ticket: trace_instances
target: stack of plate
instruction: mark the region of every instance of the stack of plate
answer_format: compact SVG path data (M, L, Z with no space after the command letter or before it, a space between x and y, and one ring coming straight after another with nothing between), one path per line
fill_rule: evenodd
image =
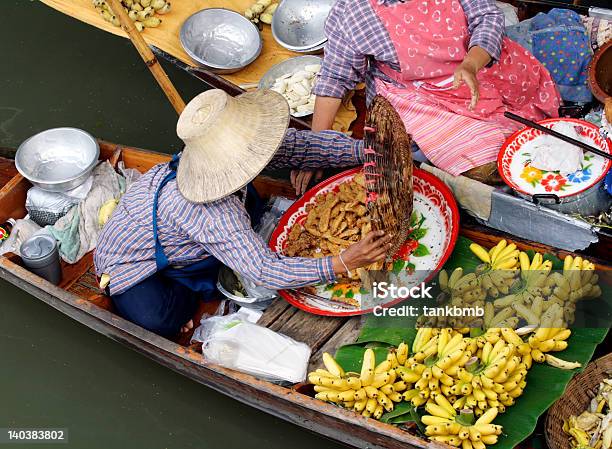
M324 30L324 25L335 0L283 0L274 14L271 27L274 38L280 45L289 50L301 53L318 53L322 51L327 40Z

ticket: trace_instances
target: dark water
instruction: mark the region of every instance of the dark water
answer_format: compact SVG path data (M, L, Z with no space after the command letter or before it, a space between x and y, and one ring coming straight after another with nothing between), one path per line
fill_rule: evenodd
M0 280L0 427L67 427L71 444L50 447L93 448L108 449L129 447L136 448L334 448L336 444L251 408L185 378L86 328L7 283ZM1 0L0 23L0 146L14 147L27 137L43 129L59 126L77 126L107 140L167 152L177 151L180 143L175 134L176 115L128 41L112 36L55 12L41 3L24 0ZM206 87L183 72L167 67L170 76L186 101ZM18 445L19 448L47 446Z

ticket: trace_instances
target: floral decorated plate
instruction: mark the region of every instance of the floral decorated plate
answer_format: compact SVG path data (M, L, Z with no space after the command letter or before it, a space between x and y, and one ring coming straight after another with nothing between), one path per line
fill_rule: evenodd
M581 168L576 172L564 175L558 172L541 170L531 166L531 148L535 139L544 134L541 130L526 128L515 133L507 139L498 156L498 170L504 182L516 191L525 195L532 196L538 194L553 194L560 198L576 195L588 189L603 179L612 166L612 161L586 151ZM567 118L558 118L543 120L537 123L549 128L562 121L574 124L578 133L588 144L607 152L611 151L609 144L601 134L599 128L593 124L582 120Z
M413 176L414 198L414 210L411 218L412 228L405 244L393 258L391 279L401 279L401 285L415 286L432 277L444 264L451 254L457 239L459 227L459 214L457 205L451 191L440 179L425 171L414 167ZM363 314L371 311L373 307L363 299L369 293L362 289L352 289L340 284L330 284L300 289L279 291L280 295L291 304L313 314L329 316L347 316ZM315 203L317 195L338 189L339 185L352 179L362 169L358 168L343 172L317 185L296 201L287 211L272 234L269 245L274 251L283 254L291 228L295 225L303 223L307 217L307 205ZM388 306L405 299L395 298L381 305ZM352 304L338 299L350 297Z

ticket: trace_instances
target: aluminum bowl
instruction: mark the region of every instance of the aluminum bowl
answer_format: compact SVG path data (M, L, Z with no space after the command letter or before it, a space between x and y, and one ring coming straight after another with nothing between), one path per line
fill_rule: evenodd
M218 290L227 298L239 306L257 310L264 310L279 296L275 296L264 298L259 298L237 295L236 291L244 290L235 273L225 265L220 268L217 286Z
M25 140L19 147L15 156L15 165L20 174L30 181L34 185L47 191L62 192L75 188L85 182L98 162L99 154L99 146L96 140L88 133L80 129L63 127L51 129L39 133Z
M247 66L255 60L261 52L263 44L259 31L256 26L243 16L237 12L221 8L208 8L200 11L190 16L183 24L180 31L180 39L182 46L188 55L199 65L216 73L227 74L236 72Z
M325 43L327 39L325 35L324 28L325 22L333 5L336 0L283 0L279 5L273 16L271 27L274 38L280 45L291 51L312 51L317 47Z
M308 55L306 56L299 56L288 59L271 67L262 77L259 82L258 87L260 89L266 89L271 88L274 84L276 79L283 75L290 73L294 73L303 69L306 65L317 64L322 64L322 57ZM294 117L304 117L313 114L310 112L304 112L302 113L295 113L291 115Z

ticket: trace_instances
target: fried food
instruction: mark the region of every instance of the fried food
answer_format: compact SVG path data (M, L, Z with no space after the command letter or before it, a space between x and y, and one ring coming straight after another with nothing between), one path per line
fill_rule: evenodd
M306 220L301 224L295 224L289 233L285 250L286 255L294 257L321 257L338 255L345 249L365 236L372 229L366 205L365 179L362 172L351 180L340 184L336 190L321 194L316 197L314 204L309 204L306 209L308 213Z

